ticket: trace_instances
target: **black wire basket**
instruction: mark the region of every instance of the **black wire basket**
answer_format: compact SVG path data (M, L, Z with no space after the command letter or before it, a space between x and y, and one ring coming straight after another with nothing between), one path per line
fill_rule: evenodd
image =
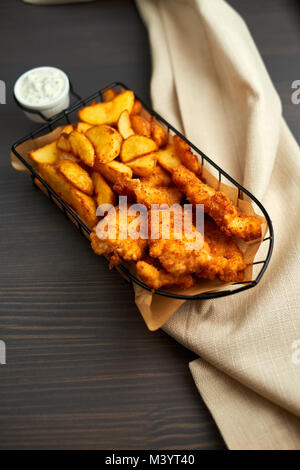
M156 294L167 297L185 300L193 300L218 298L238 293L251 288L257 285L261 279L269 263L272 253L274 241L274 234L272 224L269 216L265 208L257 198L244 188L229 175L212 160L187 139L163 118L146 104L139 97L135 95L146 110L166 127L169 133L180 136L194 151L200 160L202 165L214 173L220 182L224 182L238 189L238 198L241 200L245 199L251 202L254 207L255 212L263 216L266 220L268 226L265 237L262 242L265 246L264 260L253 261L253 277L255 278L250 281L243 281L234 283L219 290L211 291L193 295L178 294L167 290L155 290ZM31 139L33 140L52 131L57 127L74 122L77 110L82 107L91 104L92 101L103 101L103 93L108 90L113 88L119 91L130 88L119 82L114 82L85 99L81 99L72 89L72 93L78 100L67 109L48 119L43 117L47 122L36 130L15 142L12 146L11 150L27 169L31 175L33 184L38 187L35 183L36 178L42 184L51 201L56 201L64 214L74 222L81 234L89 236L91 232L90 228L86 225L70 207L53 190L31 165L18 152L17 147L26 141ZM129 271L124 265L120 264L118 269L130 283L135 283L148 291L154 291Z

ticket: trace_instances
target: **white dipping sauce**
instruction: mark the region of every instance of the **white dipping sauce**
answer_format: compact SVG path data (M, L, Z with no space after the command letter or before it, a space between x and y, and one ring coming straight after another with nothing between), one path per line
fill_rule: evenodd
M38 68L26 74L20 84L19 94L28 104L35 105L43 105L51 102L62 94L65 87L65 81L64 77L60 71L56 69L46 68Z

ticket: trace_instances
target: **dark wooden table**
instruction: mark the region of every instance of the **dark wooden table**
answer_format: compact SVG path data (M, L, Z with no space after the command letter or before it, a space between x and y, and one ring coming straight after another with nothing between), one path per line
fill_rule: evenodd
M108 270L105 262L93 254L87 242L49 201L31 186L29 177L15 172L10 168L9 147L18 138L37 127L27 120L13 102L12 89L15 79L25 70L38 65L52 65L60 67L67 72L80 94L88 95L105 83L119 79L132 87L148 101L151 66L147 34L132 1L103 1L90 4L54 7L38 7L26 5L16 0L2 0L0 4L1 78L7 85L7 105L0 105L1 131L0 187L1 193L0 338L7 343L7 365L0 365L0 449L223 449L225 445L209 413L197 392L187 366L196 357L161 331L150 333L146 328L134 303L132 292L116 272ZM230 0L246 19L282 99L284 113L296 137L300 136L300 106L291 105L291 81L300 78L300 49L299 10L296 1L270 0Z

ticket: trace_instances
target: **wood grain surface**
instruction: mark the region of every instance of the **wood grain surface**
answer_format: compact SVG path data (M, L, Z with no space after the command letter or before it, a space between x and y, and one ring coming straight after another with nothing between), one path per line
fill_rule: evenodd
M0 0L1 77L7 83L7 104L0 106L1 135L0 182L0 247L1 253L0 276L0 339L7 343L7 365L0 365L0 449L224 449L225 445L193 382L187 364L197 357L162 332L150 333L146 328L134 303L133 294L117 272L108 270L106 262L92 253L88 243L41 192L33 188L28 176L14 172L10 167L9 147L17 139L37 127L27 120L13 102L12 89L16 78L25 70L37 65L53 65L62 68L70 77L78 93L85 97L109 81L120 80L133 88L149 103L151 63L147 34L133 2L103 0L90 4L41 7L26 5L16 0ZM271 76L282 98L284 114L296 137L300 136L300 106L291 105L291 81L300 78L300 49L299 10L296 2L279 0L233 0L229 1L245 18L262 54Z

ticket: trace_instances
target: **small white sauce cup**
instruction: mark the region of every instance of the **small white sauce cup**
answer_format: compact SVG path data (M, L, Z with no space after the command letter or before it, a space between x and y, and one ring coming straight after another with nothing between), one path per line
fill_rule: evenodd
M69 93L70 87L69 80L66 74L61 70L55 67L44 66L31 69L22 74L17 80L14 86L14 94L17 101L20 104L30 110L39 111L47 118L49 118L55 115L63 110L69 106L70 100ZM30 74L32 71L36 71L39 70L53 70L58 71L61 75L64 81L63 89L59 96L50 101L45 104L40 104L34 105L31 103L26 102L26 100L20 96L20 88L22 83L26 76ZM42 117L37 114L31 113L24 110L26 116L33 121L38 122L46 122Z

